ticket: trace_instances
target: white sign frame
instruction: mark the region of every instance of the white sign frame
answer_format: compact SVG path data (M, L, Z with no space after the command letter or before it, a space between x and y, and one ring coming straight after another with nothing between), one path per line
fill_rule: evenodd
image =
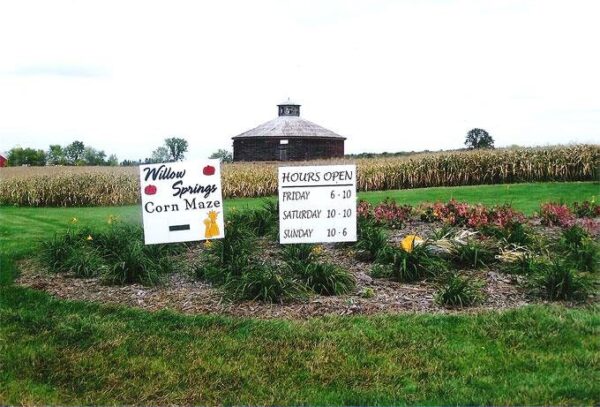
M224 227L222 189L221 182L220 159L208 159L204 160L140 165L140 187L145 244L174 243L224 238Z
M279 218L280 244L317 243L346 242L355 242L357 238L356 197L357 173L356 165L331 165L279 167L278 172Z

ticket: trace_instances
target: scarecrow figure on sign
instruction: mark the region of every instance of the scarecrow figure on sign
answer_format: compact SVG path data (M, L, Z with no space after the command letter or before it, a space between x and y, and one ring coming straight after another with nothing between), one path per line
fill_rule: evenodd
M213 237L218 236L220 233L217 221L218 212L213 211L209 211L207 219L204 220L205 228L205 238L209 239Z

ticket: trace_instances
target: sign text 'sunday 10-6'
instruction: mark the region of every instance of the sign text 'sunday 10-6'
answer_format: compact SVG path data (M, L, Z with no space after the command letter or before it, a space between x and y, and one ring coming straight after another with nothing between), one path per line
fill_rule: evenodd
M224 232L222 194L219 160L195 161L140 165L141 196L145 244L184 242L223 238Z
M279 189L279 217L280 243L285 244L299 243L344 242L356 241L356 165L331 165L329 166L309 166L279 167L278 175Z

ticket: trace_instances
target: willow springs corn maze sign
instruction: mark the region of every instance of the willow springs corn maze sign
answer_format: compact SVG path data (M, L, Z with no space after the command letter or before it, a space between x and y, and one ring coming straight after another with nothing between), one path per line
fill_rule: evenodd
M199 162L185 162L144 165L140 166L141 199L142 204L145 244L170 243L222 238L224 234L220 164L219 160L206 160Z
M140 166L141 195L145 244L184 242L223 238L226 232L224 226L220 166L219 159L189 162L167 163ZM356 241L356 183L357 177L355 165L333 165L329 166L279 167L280 242L284 244L297 243L342 242Z

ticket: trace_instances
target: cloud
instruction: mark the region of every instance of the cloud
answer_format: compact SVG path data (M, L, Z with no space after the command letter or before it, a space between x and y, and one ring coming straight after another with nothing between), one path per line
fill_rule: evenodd
M19 76L52 76L78 78L90 78L109 77L109 72L105 69L94 66L66 65L42 64L34 65L21 66L10 72L11 74Z

